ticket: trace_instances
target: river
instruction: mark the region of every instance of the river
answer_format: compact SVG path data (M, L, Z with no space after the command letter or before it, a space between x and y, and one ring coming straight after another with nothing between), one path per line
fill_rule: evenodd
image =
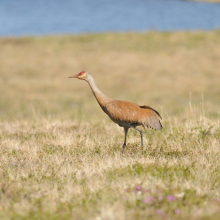
M37 0L33 1L27 0L0 0L0 36L29 36L36 35L67 34L73 34L105 32L118 32L141 31L155 30L162 31L193 30L205 30L220 29L220 4L216 3L198 2L171 0L45 0Z

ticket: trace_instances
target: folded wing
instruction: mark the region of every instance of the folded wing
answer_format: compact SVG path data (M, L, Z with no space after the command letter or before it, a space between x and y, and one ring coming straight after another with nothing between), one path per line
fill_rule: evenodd
M148 106L139 106L138 104L130 102L117 100L115 100L107 104L103 110L107 113L112 120L113 121L121 126L125 127L142 125L145 127L150 127L158 130L162 129L162 126L160 121L161 117L157 111Z

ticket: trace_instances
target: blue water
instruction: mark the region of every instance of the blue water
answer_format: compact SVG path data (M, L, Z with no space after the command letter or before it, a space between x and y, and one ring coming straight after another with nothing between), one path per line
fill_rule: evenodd
M201 29L205 30L216 29L220 29L220 4L214 3L196 2L172 0L31 0L0 0L0 36L42 35L53 34L66 34L71 33L75 34L97 32L113 32L138 31L157 30L161 31L184 30L196 30Z

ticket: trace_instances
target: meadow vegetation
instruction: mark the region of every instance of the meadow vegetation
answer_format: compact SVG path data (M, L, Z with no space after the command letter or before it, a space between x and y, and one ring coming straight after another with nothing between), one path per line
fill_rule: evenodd
M60 36L9 38L0 38L0 170L0 219L6 220L11 219L83 219L100 220L117 219L121 220L146 219L220 219L220 61L220 31L202 32L188 32L162 33L158 32L138 33L98 34L74 36ZM89 71L93 75L100 90L110 98L132 101L142 105L148 105L158 110L162 115L164 128L160 131L144 130L144 148L140 147L140 137L138 132L130 130L127 139L128 144L122 156L121 151L124 136L123 129L114 124L101 110L86 82L67 78L83 70Z

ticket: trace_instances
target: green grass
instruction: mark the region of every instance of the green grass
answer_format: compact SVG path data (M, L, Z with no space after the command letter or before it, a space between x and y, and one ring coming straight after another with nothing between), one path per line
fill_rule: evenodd
M112 34L103 34L30 38L4 38L0 39L0 152L0 219L95 219L129 219L220 219L220 159L220 105L219 101L220 63L220 31L211 32L142 33ZM122 156L121 151L124 136L123 129L112 123L99 107L86 82L66 78L85 69L92 73L100 89L111 98L121 99L152 106L162 114L164 127L162 131L144 130L144 148L140 147L140 137L137 131L129 130L126 148Z

